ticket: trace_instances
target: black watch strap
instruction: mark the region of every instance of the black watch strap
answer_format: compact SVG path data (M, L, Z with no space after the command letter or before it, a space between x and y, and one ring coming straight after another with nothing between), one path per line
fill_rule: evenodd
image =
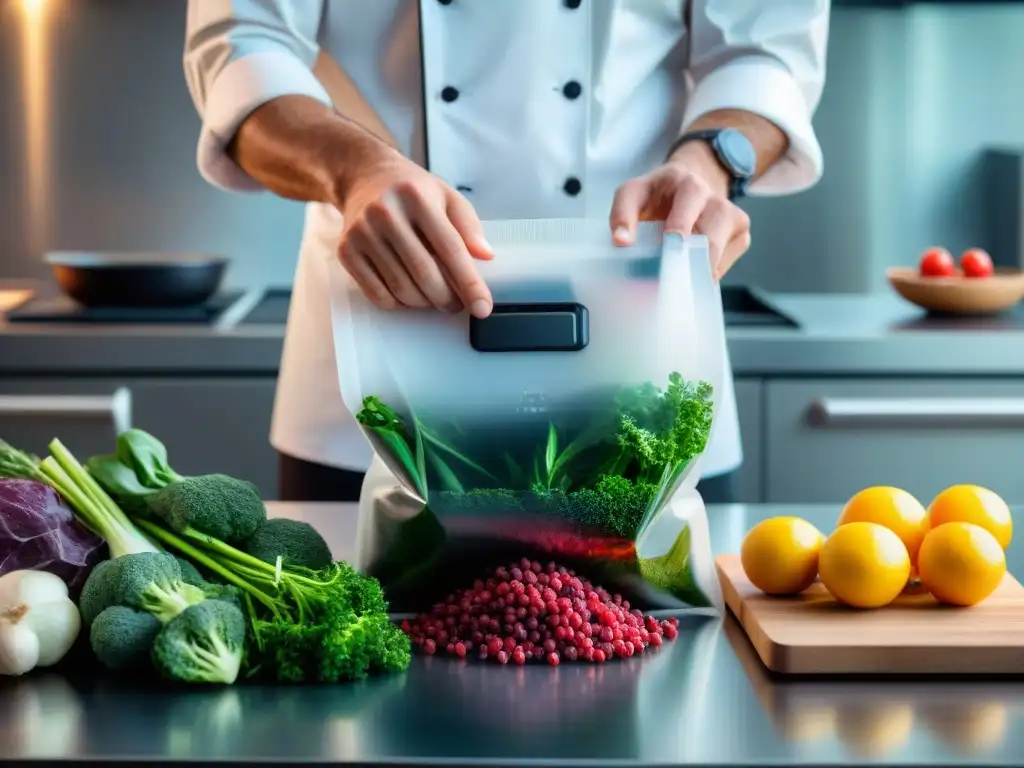
M719 163L731 175L728 194L730 200L735 200L745 196L756 169L756 153L752 145L742 132L735 129L725 128L694 131L683 134L672 145L666 157L670 158L681 146L692 141L702 141L709 145Z

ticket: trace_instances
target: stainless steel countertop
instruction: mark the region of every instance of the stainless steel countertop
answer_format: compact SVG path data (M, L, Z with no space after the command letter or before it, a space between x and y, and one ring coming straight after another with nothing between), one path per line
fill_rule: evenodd
M800 328L729 328L727 334L729 351L736 375L754 377L839 375L876 376L941 375L945 376L1024 375L1024 323L1019 331L1002 328L999 321L966 321L954 324L921 324L922 313L891 293L864 295L772 295L772 302L798 322ZM0 372L29 374L96 373L197 375L208 374L277 375L285 329L279 325L241 325L231 322L208 328L180 326L93 326L13 324L0 321Z
M54 673L19 680L0 679L0 762L44 758L96 762L118 759L153 761L329 762L353 764L504 765L841 764L1004 765L1024 762L1024 683L987 680L777 680L767 675L736 622L729 618L683 620L679 639L652 656L602 665L514 668L418 657L407 674L350 685L294 687L240 686L216 690L158 690L111 680L98 681L80 664L67 677ZM799 514L827 529L835 519L837 508L729 505L709 509L714 547L717 553L737 550L744 533L759 519L780 514ZM340 559L348 555L356 527L353 505L272 505L272 514L308 520L325 534ZM1010 546L1010 567L1024 569L1020 546Z

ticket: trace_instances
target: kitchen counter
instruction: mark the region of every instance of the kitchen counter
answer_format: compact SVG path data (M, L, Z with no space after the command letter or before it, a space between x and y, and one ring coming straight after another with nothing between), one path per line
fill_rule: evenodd
M178 691L89 679L84 670L69 677L53 674L0 682L0 762L16 764L35 759L62 759L97 765L113 760L148 762L250 761L264 765L312 761L353 764L510 765L832 764L1010 764L1024 762L1024 683L1001 681L871 680L778 682L767 675L736 622L730 618L682 620L679 638L654 655L601 665L502 667L437 658L416 658L408 673L349 685L313 687L237 686L223 689ZM836 517L837 508L730 505L709 509L715 552L737 551L743 534L758 520L779 514L799 514L827 528ZM272 514L310 521L326 535L338 558L347 557L356 526L353 505L271 505ZM1010 547L1011 568L1024 569L1019 546Z
M807 376L828 375L885 376L944 375L1024 375L1024 320L924 321L920 310L885 292L873 295L772 295L771 302L796 321L799 328L729 328L727 333L729 352L737 376ZM212 327L119 325L112 326L57 324L46 325L0 322L0 373L45 375L68 374L277 375L284 333L284 326L241 323L242 313L235 313ZM254 293L242 299L253 307Z

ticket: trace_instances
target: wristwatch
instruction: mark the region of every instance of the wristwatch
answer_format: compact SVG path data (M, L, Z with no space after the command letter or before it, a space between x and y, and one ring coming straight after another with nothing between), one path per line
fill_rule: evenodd
M734 200L744 196L756 171L757 159L755 150L749 139L740 130L729 128L688 132L677 139L668 152L668 158L684 144L693 141L702 141L707 143L714 153L718 161L731 177L729 188L729 199Z

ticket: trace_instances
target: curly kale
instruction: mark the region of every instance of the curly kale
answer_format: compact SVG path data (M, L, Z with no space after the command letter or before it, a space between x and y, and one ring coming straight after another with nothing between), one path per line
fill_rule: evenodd
M643 396L634 392L636 399L630 401L620 417L619 443L623 450L621 459L627 466L634 461L640 466L635 478L639 481L653 483L658 482L668 467L684 465L703 452L709 439L713 416L712 386L705 382L685 382L679 374L674 373L665 392L652 394L641 388Z
M594 530L606 535L628 539L634 539L648 507L658 491L658 486L648 483L635 483L621 476L603 476L593 488L585 488L569 493L558 491L535 491L534 502L537 509L571 520L583 530Z
M333 682L360 679L372 674L405 670L410 662L411 645L408 637L390 621L382 590L376 580L358 573L343 563L337 563L329 597L320 602L306 621L296 622L283 618L254 621L256 641L250 650L252 671L262 677L289 683L314 681Z
M634 483L622 476L607 476L601 478L594 489L582 489L568 495L569 514L578 519L585 516L589 525L600 529L605 533L621 538L634 539L648 507L659 489L656 485L649 483Z

